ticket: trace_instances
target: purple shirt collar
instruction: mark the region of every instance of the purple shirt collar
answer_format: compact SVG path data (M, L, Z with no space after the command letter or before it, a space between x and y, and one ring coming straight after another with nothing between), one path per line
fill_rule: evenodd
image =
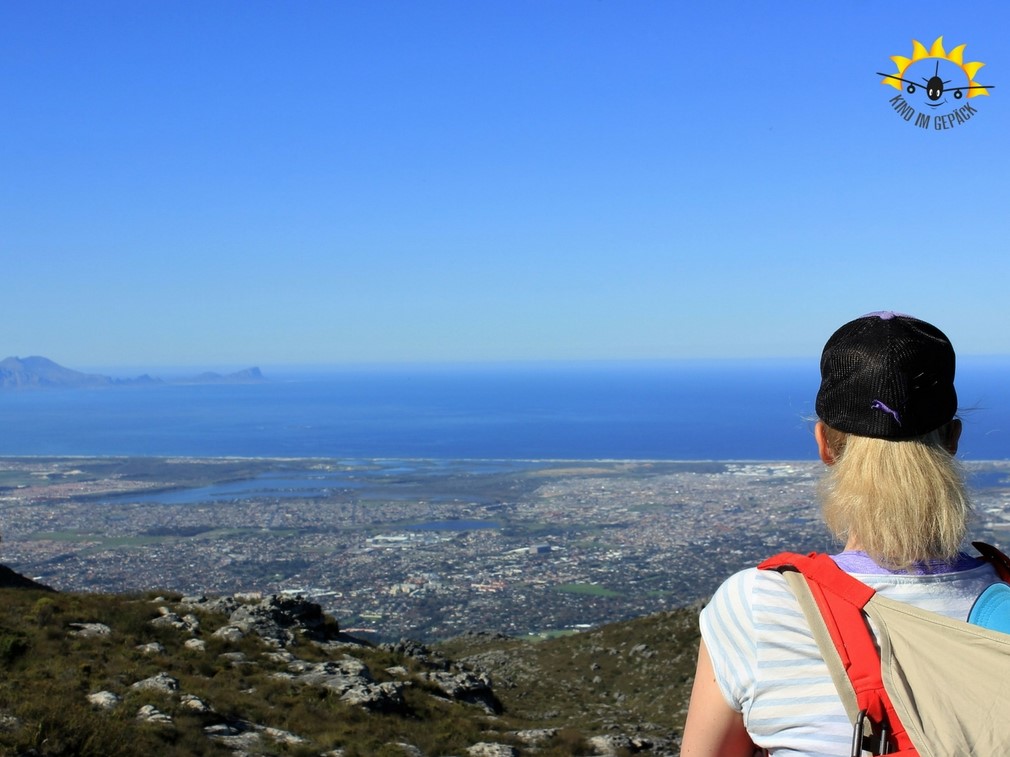
M846 551L830 556L846 573L870 575L929 575L950 573L973 569L981 564L980 558L974 557L961 553L951 562L939 560L933 560L917 563L907 569L897 570L890 570L879 565L875 562L863 551Z

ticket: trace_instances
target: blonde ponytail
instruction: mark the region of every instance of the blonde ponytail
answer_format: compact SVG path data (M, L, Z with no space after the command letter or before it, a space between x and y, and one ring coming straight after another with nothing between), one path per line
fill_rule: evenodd
M952 560L961 548L971 511L961 467L947 447L948 427L944 426L927 434L907 440L895 441L845 434L826 428L827 441L835 456L820 489L824 517L829 529L842 541L863 550L880 565L899 570L924 560Z

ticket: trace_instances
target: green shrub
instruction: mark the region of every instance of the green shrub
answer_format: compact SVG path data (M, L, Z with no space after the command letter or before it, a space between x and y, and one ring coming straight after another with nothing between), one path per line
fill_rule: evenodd
M58 612L58 608L53 598L47 596L41 598L36 601L32 610L32 616L36 624L40 627L44 627L53 623Z

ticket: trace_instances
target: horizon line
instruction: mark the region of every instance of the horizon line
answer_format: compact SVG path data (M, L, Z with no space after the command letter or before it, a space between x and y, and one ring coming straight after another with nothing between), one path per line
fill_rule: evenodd
M312 362L298 361L224 362L208 363L198 362L153 364L128 362L106 363L94 363L76 366L56 361L61 366L83 372L129 372L130 376L166 371L170 373L199 371L232 372L257 368L265 374L271 370L286 373L301 371L312 373L331 371L392 370L487 369L629 367L660 367L669 365L768 364L776 363L809 364L815 368L819 365L819 355L749 356L696 356L633 358L534 358L374 360L322 361ZM1010 360L1010 354L1002 353L958 355L959 364L965 362Z

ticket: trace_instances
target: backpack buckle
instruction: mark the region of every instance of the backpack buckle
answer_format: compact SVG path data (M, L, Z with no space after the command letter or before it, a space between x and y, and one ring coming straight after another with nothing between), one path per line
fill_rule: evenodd
M887 754L891 751L888 744L889 730L885 724L880 724L878 729L865 709L859 711L855 720L850 757L861 757L866 750L872 755L882 755ZM869 725L869 735L865 734Z

